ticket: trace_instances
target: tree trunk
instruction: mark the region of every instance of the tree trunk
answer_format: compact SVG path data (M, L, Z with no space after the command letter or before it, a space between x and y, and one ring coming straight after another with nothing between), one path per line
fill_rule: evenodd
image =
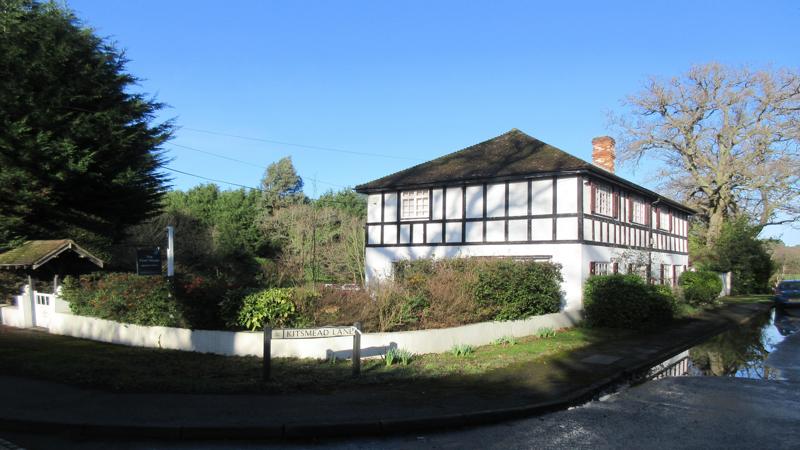
M709 218L709 222L708 227L706 238L706 247L710 249L714 246L718 239L721 233L724 220L724 215L723 210L717 209L712 212Z

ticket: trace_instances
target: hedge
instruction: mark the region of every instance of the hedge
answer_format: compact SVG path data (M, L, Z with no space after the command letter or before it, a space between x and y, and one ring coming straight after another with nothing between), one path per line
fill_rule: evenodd
M699 306L713 303L719 295L722 289L723 285L718 273L711 271L704 271L688 272L682 273L678 283L682 288L685 301L690 304Z
M462 291L471 302L468 306L475 315L468 321L493 320L516 320L560 311L562 297L561 286L562 278L560 265L547 262L517 261L510 259L464 258L447 259L424 259L398 262L395 267L396 282L409 289L412 293L410 310L419 312L424 319L425 312L439 302L447 302L448 298L439 298L438 291L452 292ZM453 286L443 286L445 281ZM430 280L438 280L435 285Z
M143 276L127 273L95 273L78 278L66 277L63 284L62 296L65 301L69 302L72 312L79 315L90 316L126 323L154 326L185 326L186 322L171 292L166 278L155 276Z
M626 274L591 276L587 281L584 288L584 302L586 323L593 327L602 327L636 329L641 329L653 325L658 325L666 323L674 319L676 311L676 303L671 291L667 286L648 285L638 275Z

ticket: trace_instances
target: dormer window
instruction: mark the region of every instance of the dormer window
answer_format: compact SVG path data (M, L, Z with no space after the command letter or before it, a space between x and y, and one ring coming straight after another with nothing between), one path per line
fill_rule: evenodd
M401 219L404 220L425 219L429 218L429 190L414 190L412 191L405 191L401 192Z

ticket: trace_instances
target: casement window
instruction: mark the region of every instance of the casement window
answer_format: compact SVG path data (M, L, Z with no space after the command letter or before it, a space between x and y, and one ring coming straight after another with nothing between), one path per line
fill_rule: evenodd
M647 280L647 265L635 264L629 263L627 269L627 273L637 275L643 280Z
M609 262L590 262L590 275L608 275L612 273L615 265Z
M663 208L658 208L658 228L662 230L670 230L670 226L671 216L668 210Z
M660 269L659 275L658 284L665 285L671 285L671 271L669 265L661 264Z
M632 201L630 219L631 222L639 224L646 224L647 213L647 209L645 201L639 198L634 198Z
M427 219L429 216L429 190L415 190L413 191L405 191L401 192L401 219Z
M614 216L614 197L611 188L606 186L598 185L594 189L594 213L611 217Z

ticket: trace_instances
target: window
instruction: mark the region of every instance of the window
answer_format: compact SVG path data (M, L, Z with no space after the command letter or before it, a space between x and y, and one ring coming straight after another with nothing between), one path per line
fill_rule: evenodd
M668 211L664 209L658 209L659 219L659 229L666 230L670 230L670 215Z
M610 188L603 186L596 186L595 191L595 213L608 216L614 216L613 194Z
M632 203L631 218L631 222L639 224L646 224L646 206L645 202L641 199L633 199Z
M401 219L424 219L429 217L429 203L428 190L417 190L413 191L403 191L401 194Z
M608 262L590 262L590 275L607 275L612 273L612 264Z

